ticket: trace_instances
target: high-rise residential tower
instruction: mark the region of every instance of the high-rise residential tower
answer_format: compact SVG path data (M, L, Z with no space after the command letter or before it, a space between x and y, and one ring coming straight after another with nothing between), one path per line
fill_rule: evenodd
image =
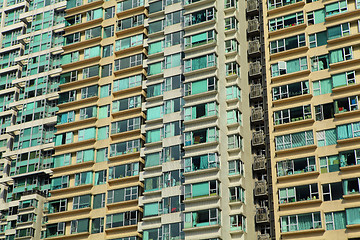
M359 185L360 143L359 138L360 120L358 99L360 82L359 69L360 56L359 43L359 32L360 6L358 1L345 0L315 1L270 1L263 6L264 14L264 26L268 104L269 114L271 161L273 192L275 232L276 239L360 239L360 218Z
M63 38L65 1L18 1L9 0L0 2L0 31L1 35L0 62L0 146L0 166L1 170L0 187L1 191L0 208L1 213L0 222L0 239L38 239L42 238L43 208L49 188L52 158L54 151L53 139L55 130L57 106L57 94L61 69L60 64Z

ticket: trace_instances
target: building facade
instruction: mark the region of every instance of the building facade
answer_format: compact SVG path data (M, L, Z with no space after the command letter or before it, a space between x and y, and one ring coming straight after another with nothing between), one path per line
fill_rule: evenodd
M1 171L0 186L1 193L0 206L1 215L0 230L0 239L38 239L42 238L43 220L43 208L50 186L50 177L54 145L53 141L55 130L57 106L57 94L61 69L60 65L63 37L65 1L9 1L0 2L0 29L1 35L0 64L0 122L1 126L0 139L0 167Z
M359 144L358 131L360 123L358 102L359 88L359 79L358 68L360 59L359 44L359 3L355 1L270 1L263 6L264 16L264 32L265 40L267 87L269 116L272 180L276 239L359 239L360 233L358 226L360 220L358 212L360 210L358 198L359 192L358 183L359 173L358 168Z

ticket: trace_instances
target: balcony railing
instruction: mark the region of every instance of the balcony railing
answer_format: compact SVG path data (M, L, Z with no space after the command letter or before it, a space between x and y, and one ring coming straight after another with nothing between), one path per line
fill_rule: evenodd
M260 84L252 84L250 88L250 98L253 98L251 99L262 97L263 91L262 85Z
M267 181L265 180L261 180L256 182L255 181L254 195L257 196L267 195L268 192L267 187Z
M266 159L264 155L256 155L258 156L254 156L254 160L253 169L256 170L262 170L266 169Z
M262 208L257 208L256 211L256 223L262 223L267 222L269 221L269 217L268 210L266 207L260 207Z
M259 25L259 20L257 19L251 19L253 20L248 20L248 30L247 28L248 33L252 33L257 32L259 31L260 23Z
M263 120L264 116L264 112L262 107L256 107L258 108L253 108L252 110L251 117L251 121L253 122Z
M254 132L253 131L252 145L254 146L261 145L265 144L265 136L263 130L258 131Z
M255 61L257 62L250 63L249 70L249 75L252 76L260 75L261 73L261 63L259 61Z
M247 12L257 11L259 8L259 4L258 0L248 0L247 3Z

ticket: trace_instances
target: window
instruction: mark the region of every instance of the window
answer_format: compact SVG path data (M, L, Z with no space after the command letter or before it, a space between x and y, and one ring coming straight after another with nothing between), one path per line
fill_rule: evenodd
M133 118L120 121L114 122L111 123L111 134L122 133L122 132L131 131L136 129L140 129L140 121L141 123L140 117L136 117L138 118Z
M272 54L284 51L289 50L296 48L302 47L306 45L305 36L305 34L301 34L295 36L270 42L270 51Z
M47 225L46 228L46 237L50 237L64 235L65 233L65 222L59 222L61 223Z
M166 138L176 136L181 134L182 130L182 125L180 121L173 121L175 122L165 123L164 126L164 138Z
M114 80L113 85L113 91L115 92L126 89L136 87L141 85L142 83L143 78L142 75L135 75L133 76L132 76L125 78Z
M331 27L327 29L327 37L329 40L341 37L350 35L350 23L345 23L340 25L332 27Z
M64 65L75 62L79 61L80 57L79 59L79 51L77 51L67 54L63 55L61 59L61 64Z
M338 140L346 139L351 138L359 137L360 135L360 122L357 122L353 123L337 126L337 134Z
M89 106L91 107L81 108L80 111L80 120L86 119L89 118L96 117L97 115L97 107L95 106Z
M185 48L189 48L198 46L209 43L214 42L214 41L216 38L216 34L214 30L209 31L196 34L191 36L185 37L184 41L185 45Z
M126 142L122 142L113 144L110 145L110 157L112 157L136 152L140 151L140 140L138 139L134 140L131 140Z
M163 173L163 186L164 188L168 187L172 187L180 185L181 181L181 178L182 172L179 171L181 170L173 170L175 171L171 171Z
M231 30L233 29L237 30L238 28L238 21L236 17L227 17L229 18L225 18L225 31Z
M332 118L334 118L334 110L333 103L329 103L327 104L323 104L315 106L315 111L316 121L320 121Z
M355 76L355 71L348 71L350 72L346 72L338 74L332 75L331 80L332 78L332 87L335 88L349 85L354 84L356 83Z
M57 123L60 124L68 123L70 122L74 122L75 120L75 111L71 111L69 112L63 113L58 115L58 119Z
M98 149L97 152L96 158L96 162L100 162L107 161L108 159L108 148L101 148L103 149Z
M118 20L117 25L117 29L115 30L119 31L131 28L142 25L144 21L144 15L142 14L134 16L132 16L132 17L120 20Z
M162 73L164 68L164 62L156 62L158 63L149 64L148 67L148 75L154 75Z
M67 188L69 185L69 176L63 176L61 177L53 178L51 181L51 190L54 190L58 189Z
M172 146L163 148L163 158L164 162L179 160L180 160L182 155L181 151L182 147L179 145L176 145Z
M74 91L64 92L66 93L60 93L59 96L59 104L75 101L76 99L76 90L72 90Z
M91 207L91 195L83 195L81 196L77 196L73 198L73 209L76 210L74 209L79 209Z
M129 109L141 107L141 96L134 96L127 98L118 100L113 102L112 105L112 113L117 112Z
M96 138L95 137L96 130L95 127L90 127L92 128L80 129L78 132L78 142L85 140Z
M340 1L326 5L325 6L326 17L344 12L348 11L347 10L347 1L345 0L341 0L343 1Z
M233 99L237 99L241 100L241 92L240 88L236 85L232 85L234 86L226 87L226 99L228 100Z
M165 69L167 69L179 66L181 65L181 54L179 53L171 55L165 57Z
M279 17L274 19L270 19L269 22L269 32L274 31L300 24L304 23L304 19L303 12L299 12L281 17Z
M103 12L102 8L97 8L99 9L94 9L87 12L86 17L87 15L87 21L96 20L94 19L102 18L103 16Z
M162 152L154 152L156 153L151 153L146 155L145 158L145 167L149 167L156 166L162 164L163 160Z
M137 199L138 199L139 194L138 187L136 186L132 187L130 187L112 190L110 190L108 191L107 204L109 204L126 201Z
M99 46L95 46L90 48L85 48L84 51L84 59L87 59L100 56L101 54L101 47Z
M109 168L109 180L116 179L118 179L126 177L135 176L139 174L139 163L137 162L133 163L132 163L120 165L112 167Z
M208 209L206 210L202 210L191 212L186 212L185 215L184 228L191 228L205 226L215 225L219 224L220 218L220 210L216 209Z
M340 169L340 163L339 156L337 155L333 155L335 156L331 156L321 157L319 158L320 162L320 165L321 173L333 172L341 170Z
M233 160L228 162L228 170L229 168L228 173L230 175L239 175L237 174L243 175L244 173L244 165L242 161L240 160Z
M296 3L301 1L303 0L293 0L289 1L285 0L269 0L268 3L268 10L270 10L284 6Z
M93 200L93 208L96 209L105 207L105 193L101 193L101 194L94 195Z
M216 81L215 77L211 77L209 78L208 78L192 82L188 83L187 83L184 85L185 89L185 96L197 94L209 91L216 90Z
M194 12L190 14L184 16L184 25L185 27L201 23L206 21L210 21L214 19L215 17L215 9L213 8L208 8L210 9L205 9L200 11Z
M271 65L271 69L272 77L276 77L277 76L291 73L300 71L307 70L308 68L307 63L307 59L306 57L302 57L300 58L299 58L287 61L288 62L281 61L275 64L273 64Z
M94 149L86 149L88 150L84 150L76 152L76 163L80 163L84 162L93 161L94 159Z
M353 97L349 97L335 100L334 103L335 113L341 113L350 111L354 111L359 109L358 104L358 96L351 96Z
M113 44L108 45L104 46L103 47L103 51L102 56L103 58L108 57L113 55Z
M111 84L106 84L108 85L104 85L100 87L100 98L107 97L111 95Z
M281 232L288 232L299 231L304 230L321 228L322 226L321 221L320 212L316 212L312 213L308 213L295 215L285 216L280 217L281 228Z
M215 153L209 153L209 154L197 156L189 157L190 158L185 158L184 167L184 171L187 172L197 171L199 170L213 168L219 167L219 158L217 154Z
M207 196L215 196L219 194L219 182L215 180L210 181L193 184L185 185L185 195L184 193L185 199L189 199L202 197Z
M163 116L163 106L158 106L156 107L148 108L147 111L147 121L160 118Z
M156 1L149 3L149 14L150 14L164 10L164 1L160 0L162 1Z
M153 42L154 43L149 43L148 48L148 53L149 55L154 54L161 52L163 52L164 48L164 42L162 39L161 41Z
M124 226L136 225L138 221L138 211L127 211L129 212L124 212L115 214L111 214L106 216L106 228L112 228Z
M164 137L164 133L163 128L159 128L155 129L149 130L146 132L146 143L152 143L162 141L162 140Z
M48 203L48 209L49 213L55 213L60 212L67 211L67 199L59 199L61 200L51 201Z
M165 82L164 91L169 91L177 89L181 87L181 83L182 79L181 80L181 75L176 75L174 76L165 78Z
M99 185L104 184L106 183L107 175L107 170L103 170L95 172L95 185Z
M277 125L293 122L312 118L311 117L311 107L310 105L307 105L303 106L287 109L282 110L274 112L274 124Z
M355 149L357 150L352 150L344 152L340 152L339 154L341 167L357 165L360 164L360 149Z
M176 12L169 13L165 15L165 26L168 26L176 24L181 22L182 16L182 11L174 11Z
M309 145L313 145L314 144L313 133L312 131L307 131L303 132L295 133L281 136L277 136L275 139L276 146L276 150L280 150L298 147Z
M309 36L309 40L310 48L318 47L324 45L328 44L327 43L328 38L327 34L329 34L325 31L321 32L319 32L314 34L310 34Z
M108 19L113 18L115 15L115 7L109 7L111 8L107 8L104 10L105 14L104 18L105 20Z
M144 181L144 191L147 192L159 190L161 189L163 184L162 183L163 177L161 176L156 176L158 177L145 178Z
M307 15L308 23L309 25L316 24L320 23L325 22L325 9L319 9L319 10L308 12Z
M228 138L228 149L241 149L242 151L243 147L242 145L243 145L242 141L243 141L242 137L238 134L233 134L235 135L229 135Z
M241 214L236 214L238 215L230 215L230 231L237 231L241 230L245 232L246 232L246 217Z
M143 34L139 34L137 35L125 38L120 39L115 41L115 51L118 51L126 49L132 47L138 46L143 44Z
M342 181L343 185L343 193L344 195L357 194L359 193L359 178L354 178L352 179L345 179Z
M343 187L341 182L334 182L336 183L323 184L322 187L323 193L323 197L324 201L331 201L338 200L343 198Z
M240 123L238 124L242 125L242 115L240 111L235 109L233 110L227 111L227 124L231 124Z
M225 52L228 53L233 52L237 52L238 50L239 43L238 43L236 39L232 39L230 40L226 40L225 43Z
M183 103L182 102L182 98L175 98L170 100L164 101L164 114L168 114L170 113L177 112L181 111Z
M326 230L330 230L345 229L346 227L346 220L345 211L341 211L337 212L333 212L325 213L325 218Z
M97 65L93 66L85 68L84 68L82 73L83 75L83 79L89 78L97 76L99 76L99 66Z
M329 93L332 93L332 83L331 79L321 79L323 80L315 81L313 83L313 95L316 96Z
M97 139L99 140L108 139L109 137L109 126L106 126L98 128L98 134Z
M93 183L92 176L93 178L93 173L90 171L86 172L78 173L75 174L75 186L85 185L87 184L91 184Z
M140 65L142 65L143 56L142 54L138 54L132 56L119 59L115 60L114 64L115 68L115 71L117 71L128 68L134 67Z
M78 80L78 71L73 71L63 74L60 75L60 84L68 83L69 82L73 82L77 80Z
M71 223L71 234L79 233L84 232L88 232L89 230L89 219L80 219L78 220L72 220Z
M237 0L225 0L225 9L228 8L232 8L233 7L237 8L237 4L238 4Z
M242 187L238 186L239 187L231 187L229 188L229 192L230 202L240 202L245 203L245 191Z
M111 26L104 27L104 31L103 36L104 39L107 38L114 36L114 25L109 25Z
M185 146L188 146L198 144L211 142L218 141L218 130L215 126L214 128L211 128L196 130L190 132L186 132L185 135Z
M96 85L88 87L86 87L81 89L81 99L89 98L95 96L99 95L98 94L98 86Z
M356 208L351 208L345 209L346 213L346 225L360 224L360 220L359 216L360 212L360 208L358 207Z
M181 31L177 31L179 32L175 32L170 34L166 34L165 37L165 47L168 47L180 44L182 41L183 36L183 32Z
M318 186L315 182L315 184L296 186L297 187L291 187L279 189L279 202L280 204L296 202L312 200L319 199L319 195Z
M285 85L278 87L274 87L272 90L273 99L274 101L291 97L305 94L309 94L309 81L301 81L303 82L299 82L291 84Z
M350 46L351 47L346 47L339 49L331 51L330 52L329 54L330 58L330 62L331 64L339 62L353 59L352 51L352 47Z
M144 1L142 0L124 0L126 1L119 2L117 5L117 12L121 12L144 5Z
M160 20L158 21L157 21L149 23L149 27L148 28L149 34L155 33L161 31L163 31L164 27L164 20Z
M103 105L105 106L100 106L99 109L99 114L98 118L101 119L105 118L110 117L110 105Z
M92 219L92 226L91 233L93 234L100 233L104 232L104 218L96 218Z

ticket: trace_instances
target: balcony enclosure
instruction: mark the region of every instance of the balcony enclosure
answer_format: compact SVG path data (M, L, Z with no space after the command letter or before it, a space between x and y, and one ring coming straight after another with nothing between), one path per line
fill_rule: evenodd
M279 202L280 204L296 202L304 201L309 200L319 199L319 193L317 184L312 184L310 185L305 185L299 186L280 189L279 190Z
M210 153L206 155L204 155L191 157L189 158L185 158L184 169L185 172L189 172L201 170L206 169L215 168L219 166L219 159L216 153Z
M354 111L359 109L358 102L358 96L352 96L354 97L350 97L339 99L334 101L334 105L335 113L341 113L350 111Z
M218 132L217 128L209 128L207 129L196 130L194 131L185 133L185 146L195 145L197 144L213 142L218 140Z
M190 228L208 226L215 225L220 223L220 211L217 209L208 209L206 210L202 210L194 212L186 212L185 215L185 219L184 228Z
M341 167L357 165L360 164L360 149L355 149L357 150L352 150L344 152L340 152L339 154L340 158L340 163Z
M275 101L280 99L284 99L292 97L310 93L309 88L309 81L301 81L303 82L299 82L291 84L285 85L278 87L274 87L272 90L273 96L273 100Z

